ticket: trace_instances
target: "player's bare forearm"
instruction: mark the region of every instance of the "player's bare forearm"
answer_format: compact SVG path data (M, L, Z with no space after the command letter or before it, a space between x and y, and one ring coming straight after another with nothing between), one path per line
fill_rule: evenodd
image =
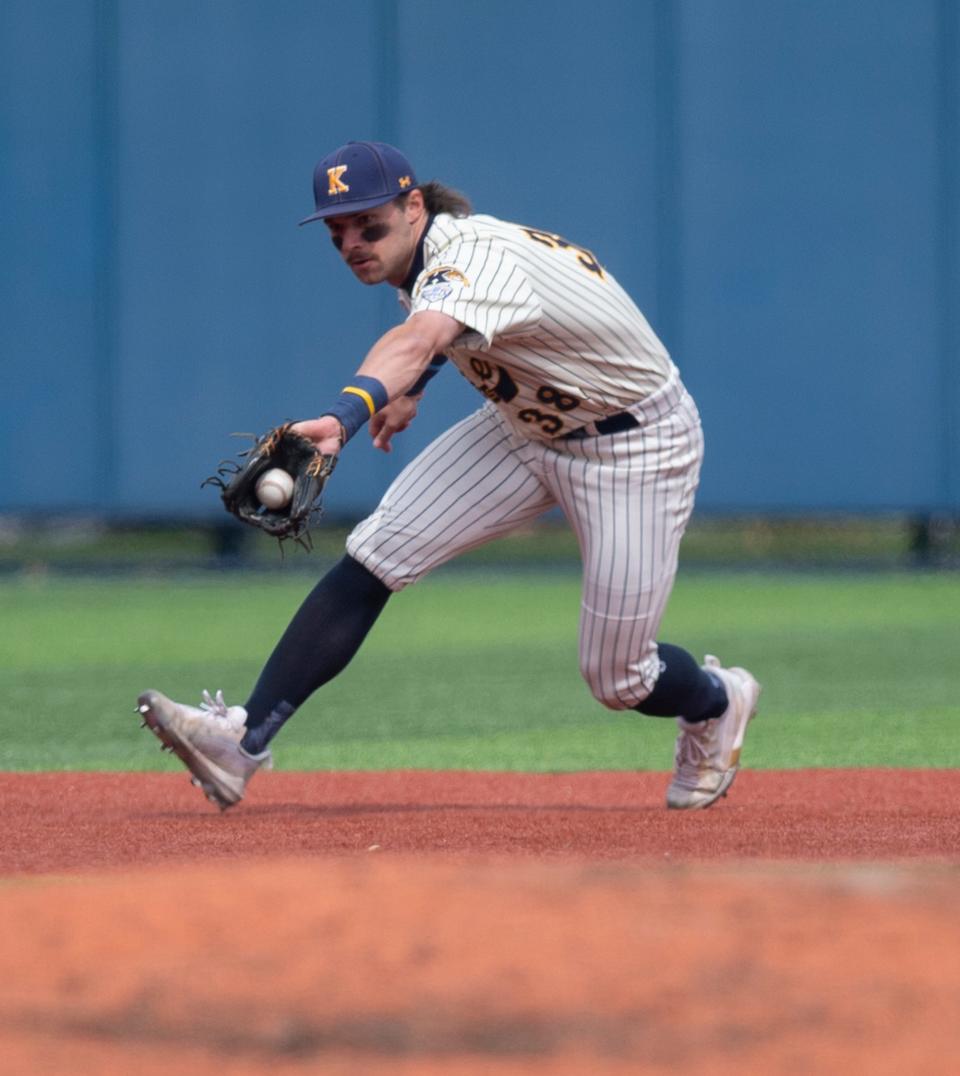
M359 392L355 387L345 389L343 396L351 392L372 401L374 392L381 396L375 403L367 403L371 411L371 433L376 447L389 452L392 435L407 427L416 412L416 403L411 411L404 395L416 382L435 355L442 352L463 330L462 324L447 315L432 311L416 313L404 323L383 335L372 347L355 375L367 388ZM360 417L348 406L344 412L337 411L337 404L333 413L295 424L295 431L311 439L323 454L337 454L347 438L361 426ZM385 392L387 403L382 403Z
M391 401L402 397L415 383L435 355L444 351L463 330L463 325L447 315L434 311L424 311L415 314L404 323L388 331L371 348L357 372L361 375L376 378L384 385Z

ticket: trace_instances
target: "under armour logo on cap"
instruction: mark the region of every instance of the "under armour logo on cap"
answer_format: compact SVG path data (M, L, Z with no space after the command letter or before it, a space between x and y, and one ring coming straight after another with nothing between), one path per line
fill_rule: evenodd
M386 143L374 142L349 142L324 158L315 168L313 186L316 211L299 223L303 224L332 216L359 212L386 203L417 186L417 181L410 163L400 151Z

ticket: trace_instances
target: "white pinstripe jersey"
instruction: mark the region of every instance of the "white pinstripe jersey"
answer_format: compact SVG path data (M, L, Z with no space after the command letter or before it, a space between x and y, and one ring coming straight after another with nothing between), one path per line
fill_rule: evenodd
M431 309L445 313L467 326L446 352L464 376L500 408L511 424L528 436L550 439L632 406L659 388L676 372L669 355L634 302L590 252L553 234L481 214L459 219L442 213L434 218L422 240L423 267L408 294L401 290L399 299L411 314Z

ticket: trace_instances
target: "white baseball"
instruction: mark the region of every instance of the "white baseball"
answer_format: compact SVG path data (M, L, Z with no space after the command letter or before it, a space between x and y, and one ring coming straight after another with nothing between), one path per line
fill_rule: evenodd
M264 473L256 483L256 493L259 500L265 507L271 510L282 508L290 502L294 487L294 480L290 474L279 468L272 468Z

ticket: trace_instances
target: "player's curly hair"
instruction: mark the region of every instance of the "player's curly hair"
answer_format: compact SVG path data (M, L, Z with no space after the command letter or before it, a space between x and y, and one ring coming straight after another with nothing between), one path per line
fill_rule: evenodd
M463 194L436 181L431 181L418 186L423 195L426 208L429 214L447 214L460 218L470 216L473 212L473 207L469 199Z

